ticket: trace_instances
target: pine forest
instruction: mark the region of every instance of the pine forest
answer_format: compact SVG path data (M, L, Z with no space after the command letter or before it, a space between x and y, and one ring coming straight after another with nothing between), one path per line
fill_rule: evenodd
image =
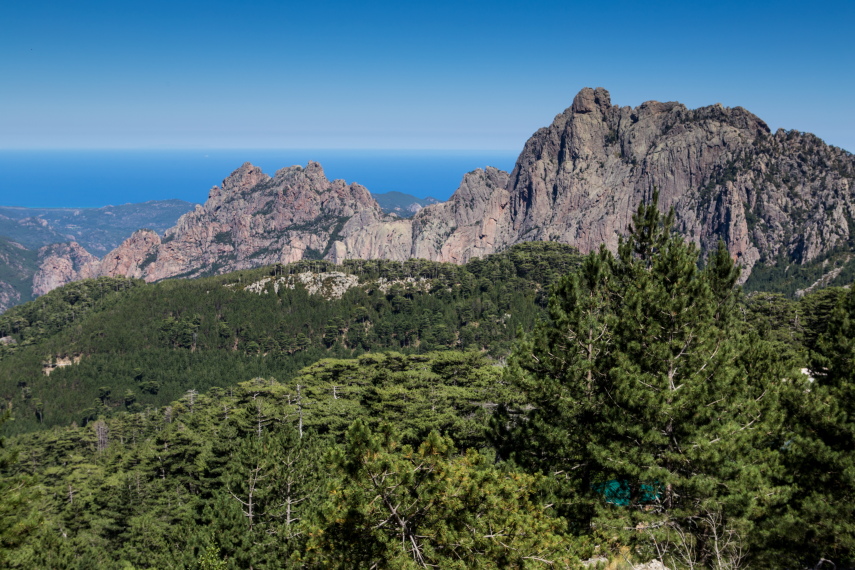
M144 281L109 277L74 282L0 314L0 396L3 404L0 466L0 567L105 569L442 568L634 568L658 560L668 568L843 568L855 566L855 289L828 286L797 298L770 291L742 291L737 267L723 245L706 255L674 232L674 213L661 213L655 197L639 207L616 253L603 248L584 256L568 246L547 242L524 243L462 265L425 261L305 261L188 280Z

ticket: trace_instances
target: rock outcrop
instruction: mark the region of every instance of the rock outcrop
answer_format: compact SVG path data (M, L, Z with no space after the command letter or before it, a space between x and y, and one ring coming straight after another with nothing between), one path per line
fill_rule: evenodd
M855 219L855 156L826 144L813 135L780 130L772 135L766 123L744 109L715 105L692 110L677 102L647 102L635 108L614 106L606 89L582 89L570 107L529 139L510 174L491 168L469 172L450 201L424 207L408 220L385 215L363 186L328 180L317 163L281 169L272 178L247 162L211 192L208 201L183 217L162 236L142 229L93 267L87 260L76 273L53 258L42 270L40 291L89 274L133 276L153 281L170 277L193 277L270 264L322 257L339 262L349 258L405 259L414 257L459 263L501 250L521 241L556 240L589 252L603 244L614 251L638 206L658 189L661 209L675 208L677 229L707 252L722 239L747 278L756 263L806 263L855 244L850 220Z
M99 273L100 260L88 252L76 242L71 242L66 244L53 244L41 248L38 253L38 269L33 278L32 290L34 295L42 295L60 286L72 281L89 278L97 277Z
M419 258L464 263L473 257L478 257L497 251L496 242L499 237L499 220L508 203L508 192L505 188L508 182L508 173L491 167L467 173L458 189L448 202L431 205L421 209L412 219L381 222L358 231L334 245L328 257L337 263L349 258L405 260L411 258Z
M299 283L310 295L320 295L326 299L339 299L350 289L359 285L359 280L357 276L340 272L322 272L318 273L308 272L302 272L295 275L282 276L278 278L268 277L241 287L242 290L258 294L267 294L271 289L275 295L282 288L295 289ZM233 288L238 287L238 283L225 286Z
M727 108L717 105L691 110L678 103L647 102L635 108L614 106L606 89L582 89L571 106L528 140L510 176L491 169L469 173L450 202L426 207L412 218L412 241L405 240L406 225L382 223L351 235L332 248L332 259L387 257L422 257L441 261L464 262L471 257L491 253L523 241L544 240L561 241L587 253L603 244L614 251L639 203L659 189L661 209L675 208L677 229L707 252L723 239L733 257L744 267L744 279L758 261L770 262L783 257L795 263L805 263L847 244L851 234L848 220L853 218L853 181L855 161L850 153L823 143L813 135L781 130L772 135L764 122L741 107ZM388 255L388 243L409 247L409 251Z
M81 263L61 263L54 257L45 257L39 276L40 293L73 280L100 275L141 278L149 282L174 277L195 277L278 263L287 263L306 258L321 258L328 254L333 242L384 218L384 214L365 188L357 184L347 185L343 180L329 181L318 163L310 162L306 168L295 166L278 170L272 178L250 163L244 164L223 181L222 187L213 187L206 203L185 214L162 237L152 230L139 230L100 261Z

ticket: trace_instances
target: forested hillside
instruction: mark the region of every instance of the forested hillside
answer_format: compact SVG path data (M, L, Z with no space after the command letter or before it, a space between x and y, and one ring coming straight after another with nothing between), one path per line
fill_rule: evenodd
M285 381L303 367L324 357L349 357L380 349L418 353L451 348L483 350L496 357L506 356L519 328L528 330L545 312L550 283L577 265L581 258L569 247L556 244L526 244L464 266L412 260L403 263L383 261L351 261L339 267L324 261L303 262L196 280L175 280L149 285L137 280L106 278L72 283L0 316L0 335L15 343L0 346L0 396L17 410L8 430L11 434L75 421L82 424L104 415L165 405L191 390L202 391L215 386L224 387L257 376L272 376ZM358 284L334 299L324 290L312 294L301 284L274 291L274 279L310 274L334 284L337 272L354 276Z
M317 260L197 280L154 283L105 278L71 284L1 316L0 388L9 408L0 456L0 565L15 568L539 568L618 567L660 559L670 568L808 568L830 562L842 569L855 563L853 378L855 355L855 291L823 288L796 301L775 292L744 295L736 285L739 273L723 246L701 264L698 249L672 233L673 215L659 215L655 199L633 216L633 230L614 254L604 249L584 257L558 244L528 244L460 266L414 260L406 262L354 261L338 267Z

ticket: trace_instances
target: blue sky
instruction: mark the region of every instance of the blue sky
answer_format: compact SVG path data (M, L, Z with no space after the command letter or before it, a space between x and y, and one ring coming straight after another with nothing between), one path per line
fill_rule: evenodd
M646 100L678 100L692 107L716 103L746 107L772 126L814 132L828 142L855 152L855 2L620 2L474 1L304 2L68 1L7 1L2 11L3 31L0 40L0 149L91 148L326 148L489 149L518 151L532 132L551 121L584 85L609 88L613 103L634 106Z

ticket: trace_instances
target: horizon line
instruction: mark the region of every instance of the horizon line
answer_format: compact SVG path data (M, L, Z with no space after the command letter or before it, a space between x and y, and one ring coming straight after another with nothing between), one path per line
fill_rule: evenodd
M214 152L221 151L263 151L267 152L282 151L297 151L301 152L314 151L327 152L331 151L402 152L488 152L517 153L521 152L521 148L450 148L390 147L4 147L0 146L0 152L61 152L85 151L89 152L130 151L206 151Z

